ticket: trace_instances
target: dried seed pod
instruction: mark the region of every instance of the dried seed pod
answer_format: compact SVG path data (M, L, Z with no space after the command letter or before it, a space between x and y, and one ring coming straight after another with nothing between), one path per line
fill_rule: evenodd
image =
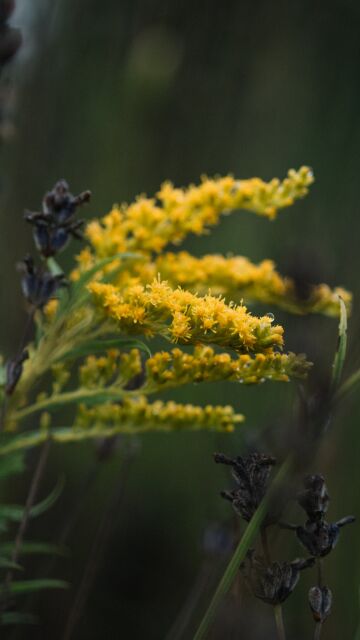
M45 257L50 257L63 250L72 236L81 240L82 236L80 229L83 224L84 220L74 220L77 208L89 201L91 195L90 191L83 192L77 196L73 196L69 191L69 187L66 181L60 180L55 185L53 189L45 194L42 205L42 212L25 212L25 217L26 221L33 225L33 233L35 244L39 252Z
M334 523L328 523L325 521L316 521L318 522L307 521L305 525L296 527L296 533L298 538L303 545L313 556L320 557L326 556L337 544L340 533L340 528L355 521L354 516L348 516Z
M235 458L230 458L223 454L216 453L214 456L215 462L225 464L232 467L232 473L238 485L237 488L231 491L223 491L221 495L232 503L234 509L245 521L250 521L255 512L262 500L266 492L268 486L268 482L272 467L276 464L276 459L268 455L253 453L245 458L239 456ZM277 519L270 516L266 519L265 525Z
M295 588L299 580L300 575L300 571L314 564L314 558L304 559L297 559L291 562L272 562L269 566L262 557L256 555L254 550L250 550L247 555L245 561L241 564L240 569L244 577L249 588L254 596L273 606L280 604L286 600Z
M66 285L65 277L64 274L54 275L47 271L42 271L35 266L32 256L26 256L23 261L19 266L23 273L21 283L23 294L27 301L33 306L40 309L55 295L58 289Z
M313 614L314 620L317 622L323 623L330 614L331 613L332 597L332 593L330 589L326 586L321 587L319 586L314 586L309 590L308 599L311 610Z
M305 490L298 494L298 501L300 505L307 513L309 520L316 521L321 519L327 511L330 499L323 476L319 474L314 474L306 477L304 481Z

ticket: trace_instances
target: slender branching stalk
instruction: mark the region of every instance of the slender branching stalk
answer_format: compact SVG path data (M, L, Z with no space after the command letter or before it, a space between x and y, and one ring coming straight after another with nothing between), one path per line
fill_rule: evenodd
M21 548L28 524L31 509L34 504L47 461L51 442L49 436L44 443L39 456L30 485L23 513L16 536L13 550L11 560L15 565L18 561L21 552ZM6 600L10 590L13 577L13 571L11 568L6 575L4 583L4 591L5 595L3 608L6 608Z

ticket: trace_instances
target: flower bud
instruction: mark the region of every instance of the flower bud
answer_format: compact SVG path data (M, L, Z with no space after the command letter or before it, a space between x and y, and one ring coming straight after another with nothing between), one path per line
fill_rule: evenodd
M269 565L265 562L263 558L255 554L254 550L250 550L247 555L245 561L241 564L240 569L248 585L254 596L273 606L280 604L286 600L295 588L299 580L300 575L300 571L314 564L314 558L304 559L297 559L291 562L273 562Z
M254 453L245 458L239 456L235 458L230 458L223 454L215 453L214 458L215 462L225 464L232 467L232 473L238 485L234 490L228 491L223 491L221 495L232 503L234 510L246 521L250 521L256 510L260 504L266 492L271 469L276 464L276 460L274 457L262 454Z
M314 586L309 590L308 599L311 610L313 614L314 620L317 622L323 623L328 616L329 616L331 612L332 598L332 591L327 587Z

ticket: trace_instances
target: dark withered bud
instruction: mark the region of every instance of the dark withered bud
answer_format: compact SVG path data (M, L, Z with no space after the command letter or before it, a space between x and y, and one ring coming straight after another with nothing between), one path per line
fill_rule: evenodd
M354 516L348 516L335 523L328 523L325 521L319 521L315 522L308 520L305 525L296 527L296 533L299 540L312 556L323 557L330 553L334 548L338 541L340 533L340 528L355 521Z
M7 395L11 395L14 391L23 371L23 362L29 358L28 352L25 349L21 354L8 361L6 367L6 378L5 391Z
M235 458L230 458L223 454L215 453L214 458L215 462L225 464L231 466L232 470L232 474L238 485L234 490L221 492L222 497L230 501L235 511L239 515L246 521L250 521L265 495L272 467L277 463L274 457L262 454L253 453L245 458L239 456ZM265 520L264 524L270 524L273 520L269 515Z
M19 266L23 273L21 283L23 294L27 301L36 308L42 308L50 299L54 297L60 287L66 286L66 282L64 274L54 275L47 271L43 272L34 265L34 262L31 256L26 256L23 261Z
M52 217L60 224L64 223L74 216L77 208L90 200L91 192L87 191L83 192L77 196L73 196L70 192L68 183L64 180L60 180L55 185L53 189L45 194L43 201L43 212L45 216Z
M323 623L330 614L331 613L332 597L332 593L330 589L326 586L322 587L316 586L309 589L308 599L311 610L313 614L314 620L317 622Z
M33 225L33 235L36 247L41 254L45 257L49 257L53 256L65 248L71 237L81 239L82 235L81 230L84 220L74 220L77 208L89 201L91 195L90 191L86 191L74 197L70 192L66 181L60 180L44 197L42 205L42 211L33 213L26 211L25 216L26 221Z
M273 606L280 604L286 600L296 587L300 577L300 571L313 565L315 561L314 558L304 559L297 559L291 562L272 562L269 566L261 556L257 556L254 550L250 550L247 554L245 561L241 564L240 569L250 590L254 596Z
M304 482L305 490L299 493L298 497L298 501L300 505L307 513L309 520L316 521L322 519L327 511L329 503L329 496L323 476L318 474L306 476Z

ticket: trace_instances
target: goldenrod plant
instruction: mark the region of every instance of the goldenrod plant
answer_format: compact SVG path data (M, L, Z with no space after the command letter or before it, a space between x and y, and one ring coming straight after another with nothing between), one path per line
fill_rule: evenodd
M278 274L272 262L266 261L257 266L242 257L207 256L197 259L186 253L164 252L168 244L179 245L189 233L203 234L220 221L220 216L241 208L272 220L278 212L306 195L313 180L311 169L303 166L299 171L290 170L284 181L274 179L267 183L259 179L236 180L230 176L215 179L203 178L200 185L179 189L166 182L152 200L141 195L132 205L117 206L101 219L88 222L84 234L88 244L77 257L77 264L67 280L55 258L72 237L79 237L82 221L76 219L76 209L89 200L89 191L75 197L71 195L65 182L61 181L45 196L41 213L26 213L26 220L32 225L35 243L42 260L38 267L29 255L22 262L22 288L36 329L35 338L22 344L19 352L7 365L3 389L3 428L5 432L23 434L4 446L6 451L31 441L27 428L37 420L40 428L32 434L31 443L42 442L45 433L60 441L135 431L209 428L230 431L244 419L229 407L193 407L148 401L148 397L165 389L195 382L226 380L254 384L267 380L280 381L305 377L310 367L304 356L284 351L284 328L275 323L272 310L276 304L296 313L316 312L337 315L339 293L349 306L352 296L342 289L332 290L325 285L314 285L306 300L297 297L294 282ZM74 406L73 424L65 427L54 422L54 411L64 404ZM152 337L160 337L176 345L175 349L150 354ZM246 306L254 300L264 304L264 316L256 316ZM40 386L49 371L54 376L51 391ZM70 372L77 372L77 386Z
M25 219L32 227L38 261L27 255L20 264L22 289L28 309L28 325L17 353L1 368L2 435L0 441L0 455L2 459L42 443L68 443L91 438L109 438L121 433L127 436L155 431L170 433L179 430L212 430L227 433L241 427L244 417L229 406L196 406L150 398L166 390L190 384L225 381L247 385L305 379L311 366L304 355L286 352L283 326L275 323L273 312L276 306L295 314L318 313L339 317L339 299L350 309L352 295L341 287L333 289L322 283L310 287L306 297L298 294L296 284L291 278L279 274L271 259L256 265L243 256L207 255L199 259L184 251L174 250L191 234L204 234L220 222L221 216L243 209L272 221L278 213L306 195L314 179L309 167L289 171L285 180L235 179L231 176L202 179L200 183L181 190L166 182L153 199L141 195L130 205L115 206L104 217L88 222L82 235L83 221L76 218L77 210L90 200L90 191L72 196L66 181L60 181L45 195L40 212L26 212ZM86 244L76 258L76 264L67 277L56 258L72 238L81 240L84 234ZM41 474L37 474L16 548L9 561L17 565L27 518ZM254 301L263 305L263 315L257 316L248 308ZM69 407L66 425L58 421L59 408ZM5 596L11 593L12 573L6 580Z

